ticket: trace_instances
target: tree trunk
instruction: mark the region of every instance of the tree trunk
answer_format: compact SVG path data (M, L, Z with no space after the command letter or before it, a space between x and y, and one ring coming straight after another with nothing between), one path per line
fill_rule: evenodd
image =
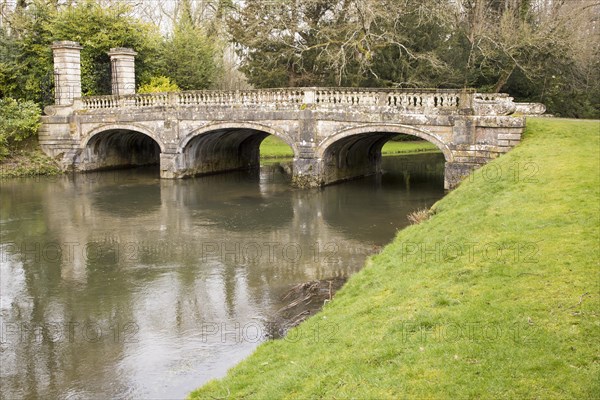
M511 70L504 71L498 80L494 87L494 92L497 93L503 88L514 71L516 67L517 66L513 64L513 66L509 69Z

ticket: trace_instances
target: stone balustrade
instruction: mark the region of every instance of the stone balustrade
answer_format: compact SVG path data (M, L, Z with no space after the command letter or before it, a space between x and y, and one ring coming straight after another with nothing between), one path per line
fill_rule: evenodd
M81 108L88 109L102 109L119 108L119 97L115 96L93 96L89 97L84 97L80 99L82 104Z
M525 115L537 116L541 115L545 113L546 109L545 105L541 103L516 103L516 112Z
M500 116L513 114L516 110L516 105L513 101L513 98L504 93L476 93L473 98L472 107L475 115L489 115Z
M504 94L480 94L470 90L440 89L436 90L389 89L338 88L286 88L282 89L265 89L226 91L213 90L142 94L119 96L94 96L80 98L74 109L99 110L126 108L199 106L197 107L255 107L281 109L295 109L309 107L316 109L345 109L372 107L381 107L406 113L500 115L507 115L513 113L515 108L512 98Z

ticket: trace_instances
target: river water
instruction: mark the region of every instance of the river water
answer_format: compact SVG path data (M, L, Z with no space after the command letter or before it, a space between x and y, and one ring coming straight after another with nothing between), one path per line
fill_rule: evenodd
M282 298L291 287L307 281L349 276L359 270L368 256L390 241L398 229L407 225L407 213L431 205L443 196L443 156L437 153L406 156L384 157L384 174L334 185L318 190L299 190L291 188L284 168L274 162L255 171L237 172L184 180L160 180L156 169L148 168L2 181L0 193L0 398L105 398L181 398L207 380L220 376L254 350L257 345L268 337L276 314L286 303Z

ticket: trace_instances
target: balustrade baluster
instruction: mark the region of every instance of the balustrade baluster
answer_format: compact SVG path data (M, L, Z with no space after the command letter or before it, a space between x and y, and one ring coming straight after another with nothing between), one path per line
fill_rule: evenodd
M210 91L196 91L148 94L140 94L124 96L97 96L82 98L80 104L86 109L113 109L123 107L152 107L163 106L167 107L182 106L215 106L238 107L242 106L280 108L292 107L306 102L316 104L320 107L328 108L351 107L371 107L375 106L384 107L403 108L412 112L424 112L428 109L443 109L448 110L460 108L462 102L468 103L472 98L476 98L480 101L493 102L503 102L506 96L495 94L466 94L460 91L415 91L374 89L369 90L323 88L309 90L306 94L304 90L291 89Z

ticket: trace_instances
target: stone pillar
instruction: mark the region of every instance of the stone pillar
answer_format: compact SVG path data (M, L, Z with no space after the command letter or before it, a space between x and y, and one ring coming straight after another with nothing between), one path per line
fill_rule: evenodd
M60 41L54 42L51 47L53 51L54 67L55 93L55 105L67 105L72 104L74 99L81 97L81 77L80 52L82 48L77 42L69 41Z
M118 96L135 94L135 57L137 54L134 50L127 48L111 48L108 54L111 61L112 85L112 94Z

